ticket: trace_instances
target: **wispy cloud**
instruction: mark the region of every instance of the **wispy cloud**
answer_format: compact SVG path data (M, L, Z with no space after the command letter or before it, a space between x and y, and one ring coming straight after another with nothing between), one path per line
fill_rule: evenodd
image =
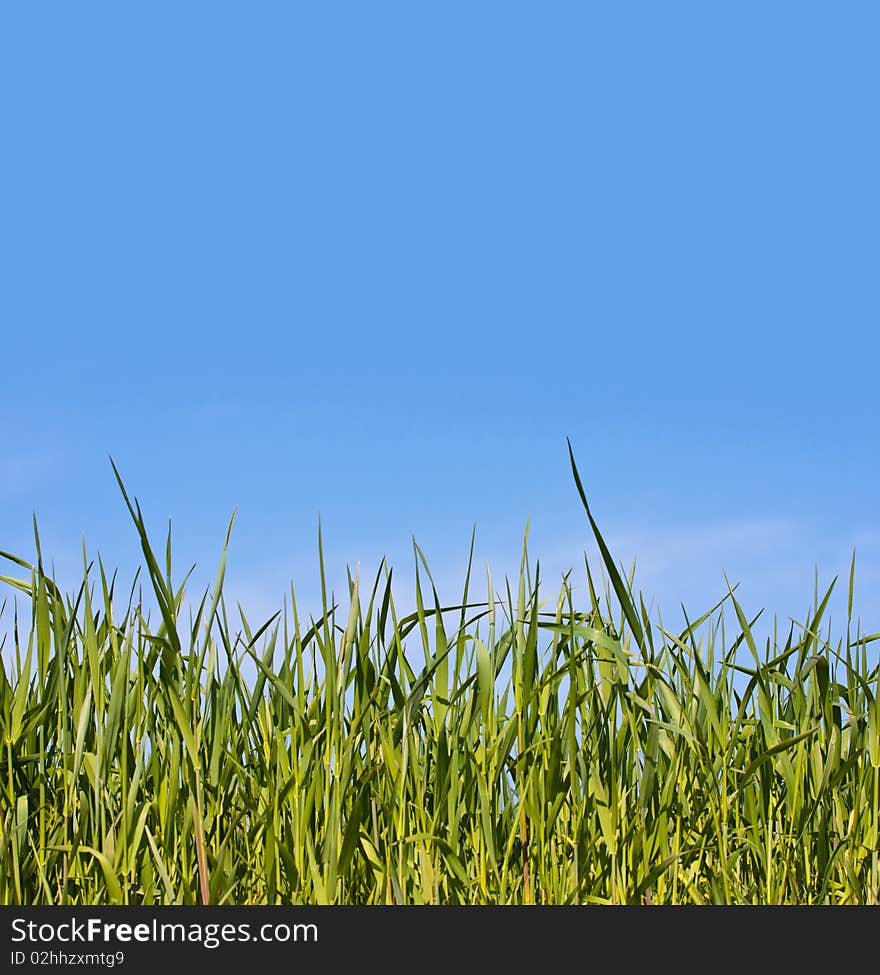
M726 566L761 557L771 556L797 542L802 533L793 521L774 519L760 519L727 522L707 525L687 525L652 531L622 532L612 535L610 540L614 551L621 557L636 558L639 570L649 575L678 571L706 571L711 565L718 573Z

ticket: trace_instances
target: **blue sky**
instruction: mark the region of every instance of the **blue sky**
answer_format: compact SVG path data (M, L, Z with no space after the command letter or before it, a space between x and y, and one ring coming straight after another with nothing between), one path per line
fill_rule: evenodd
M75 571L82 534L112 564L131 570L139 553L107 461L112 453L158 532L171 516L181 570L196 560L210 579L229 513L238 505L229 584L258 615L277 606L288 579L314 593L316 524L319 512L334 573L359 560L371 569L383 553L407 567L413 533L454 594L475 521L478 553L500 572L514 568L525 519L532 517L532 550L551 576L578 562L589 535L568 470L565 437L571 437L596 515L622 560L639 556L642 586L673 613L680 599L700 610L723 591L722 569L741 581L746 605L804 616L816 564L825 583L858 551L857 605L870 629L880 597L877 401L880 136L875 125L880 11L875 3L484 3L170 4L7 5L0 30L4 192L0 235L4 442L0 462L0 547L29 555L31 511L62 574Z

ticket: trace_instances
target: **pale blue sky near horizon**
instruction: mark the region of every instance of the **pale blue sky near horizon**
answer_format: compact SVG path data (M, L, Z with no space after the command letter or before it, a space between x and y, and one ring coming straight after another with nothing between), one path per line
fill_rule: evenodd
M288 580L314 594L317 515L336 578L358 560L369 574L384 553L409 575L414 534L450 596L456 595L474 522L479 562L515 571L523 526L531 516L531 550L552 578L580 560L590 535L569 472L565 437L571 438L595 514L622 560L639 559L639 583L669 614L705 608L738 578L746 607L805 617L817 564L823 585L857 553L856 606L868 629L880 629L880 545L877 375L880 314L880 132L877 121L879 7L874 3L556 3L92 4L12 5L0 14L0 109L3 121L0 318L4 443L0 459L0 549L31 555L31 512L37 512L45 553L72 579L82 539L129 576L140 554L106 457L112 453L159 538L171 516L180 573L195 561L210 582L230 511L237 506L228 585L257 616L278 606Z

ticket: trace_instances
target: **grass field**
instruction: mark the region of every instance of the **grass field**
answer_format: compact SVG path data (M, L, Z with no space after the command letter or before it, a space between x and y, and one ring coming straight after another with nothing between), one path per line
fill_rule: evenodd
M300 619L293 590L287 610L256 625L222 598L225 553L213 588L187 612L183 584L172 580L170 552L152 549L138 504L123 492L141 541L155 614L149 619L137 586L124 590L99 564L86 568L79 591L63 594L42 567L10 555L2 620L8 629L0 688L0 902L7 904L519 903L879 903L880 739L875 635L853 633L852 575L845 632L826 632L827 593L809 618L759 643L734 593L676 633L661 628L617 567L594 523L572 457L572 468L603 562L547 589L524 552L520 577L510 582L466 575L456 605L442 606L417 548L416 612L398 616L388 567L352 580L342 606L325 599L319 618Z

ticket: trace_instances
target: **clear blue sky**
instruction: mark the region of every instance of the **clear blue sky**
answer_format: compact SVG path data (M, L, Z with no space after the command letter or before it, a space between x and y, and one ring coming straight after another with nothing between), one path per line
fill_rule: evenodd
M875 3L212 3L6 4L0 22L3 151L0 231L3 447L0 457L0 547L29 554L32 510L62 573L75 569L82 534L111 564L136 565L138 551L106 458L112 453L157 530L172 516L181 569L198 560L209 579L231 508L238 506L229 582L258 613L276 604L291 575L307 592L314 579L315 526L320 511L333 570L387 553L399 564L414 533L444 581L457 582L474 521L480 558L513 568L524 522L532 516L533 551L553 573L578 561L589 536L569 474L564 437L571 436L597 517L623 559L641 555L644 586L666 606L702 606L723 590L722 568L741 580L747 605L804 615L816 562L823 581L844 570L855 545L860 565L857 603L866 622L878 623L880 544L877 377L880 315L880 139L877 124L879 6Z

